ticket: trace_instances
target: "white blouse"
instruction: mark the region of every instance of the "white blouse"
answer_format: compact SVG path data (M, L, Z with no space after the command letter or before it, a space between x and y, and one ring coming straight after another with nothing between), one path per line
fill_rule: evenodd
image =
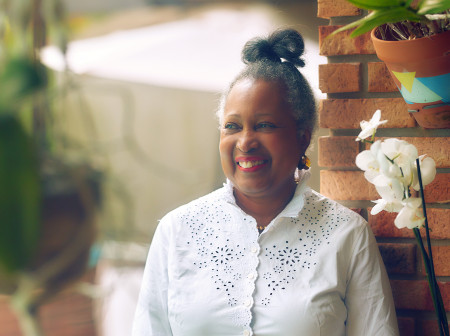
M304 176L289 204L266 228L262 234L258 233L255 219L243 212L236 204L233 194L233 186L229 181L224 187L168 213L159 223L151 245L145 269L133 327L133 336L233 336L237 335L278 336L385 336L398 335L397 321L389 283L374 237L363 218L345 207L320 195L306 186L307 176Z

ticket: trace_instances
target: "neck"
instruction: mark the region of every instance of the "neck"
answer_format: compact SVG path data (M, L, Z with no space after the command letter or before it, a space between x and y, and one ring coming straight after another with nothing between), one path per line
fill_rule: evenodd
M234 189L234 195L238 206L246 213L254 217L257 222L258 226L266 226L283 210L293 197L296 187L295 181L293 179L292 183L278 192L272 195L257 196L249 195L240 192L236 189Z

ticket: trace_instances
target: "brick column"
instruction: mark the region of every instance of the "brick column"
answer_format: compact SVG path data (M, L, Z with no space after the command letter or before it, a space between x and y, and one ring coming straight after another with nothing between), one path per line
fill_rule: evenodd
M328 64L319 65L319 87L328 97L322 100L319 107L319 127L329 129L329 136L319 138L320 192L358 211L367 219L375 234L390 278L402 336L437 336L435 317L424 270L422 258L411 230L407 229L398 230L393 223L396 214L383 212L375 216L370 216L371 201L380 198L372 185L366 181L362 173L355 165L355 156L366 147L355 140L361 120L369 120L377 108L381 110L383 119L390 120L376 133L381 137L394 137L406 140L416 146L420 154L427 154L436 160L438 173L434 182L426 187L425 195L428 207L435 267L447 311L450 311L450 208L450 149L450 130L425 130L419 127L407 111L407 107L383 63L377 58L368 34L355 38L349 38L349 32L344 32L325 41L326 36L339 27L361 17L361 11L344 0L318 0L318 17L330 19L329 25L319 27L320 54L328 58Z

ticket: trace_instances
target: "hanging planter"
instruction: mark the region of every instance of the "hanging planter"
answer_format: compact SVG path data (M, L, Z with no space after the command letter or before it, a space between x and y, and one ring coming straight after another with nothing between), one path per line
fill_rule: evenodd
M450 30L427 37L409 40L393 41L386 41L379 38L377 27L371 31L371 36L378 58L385 63L394 81L408 106L408 110L414 117L419 125L424 128L450 128Z

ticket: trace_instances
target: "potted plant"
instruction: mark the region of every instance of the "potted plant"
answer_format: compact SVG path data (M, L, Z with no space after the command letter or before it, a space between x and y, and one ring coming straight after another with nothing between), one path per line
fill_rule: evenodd
M43 66L38 53L50 35L64 50L66 38L63 13L60 1L42 1L5 0L0 2L0 207L0 294L9 295L12 308L16 313L25 336L43 336L37 316L39 306L61 290L80 278L87 268L91 247L96 237L95 213L100 203L101 172L80 154L76 160L63 148L56 143L60 140L53 133L54 98L59 94L50 72Z
M336 30L330 36L345 30L356 28L349 36L354 37L371 31L371 38L379 59L385 63L391 74L394 81L408 106L408 110L415 118L419 125L425 128L450 128L450 63L450 54L449 50L450 42L450 0L346 0L359 8L370 11L368 15Z

